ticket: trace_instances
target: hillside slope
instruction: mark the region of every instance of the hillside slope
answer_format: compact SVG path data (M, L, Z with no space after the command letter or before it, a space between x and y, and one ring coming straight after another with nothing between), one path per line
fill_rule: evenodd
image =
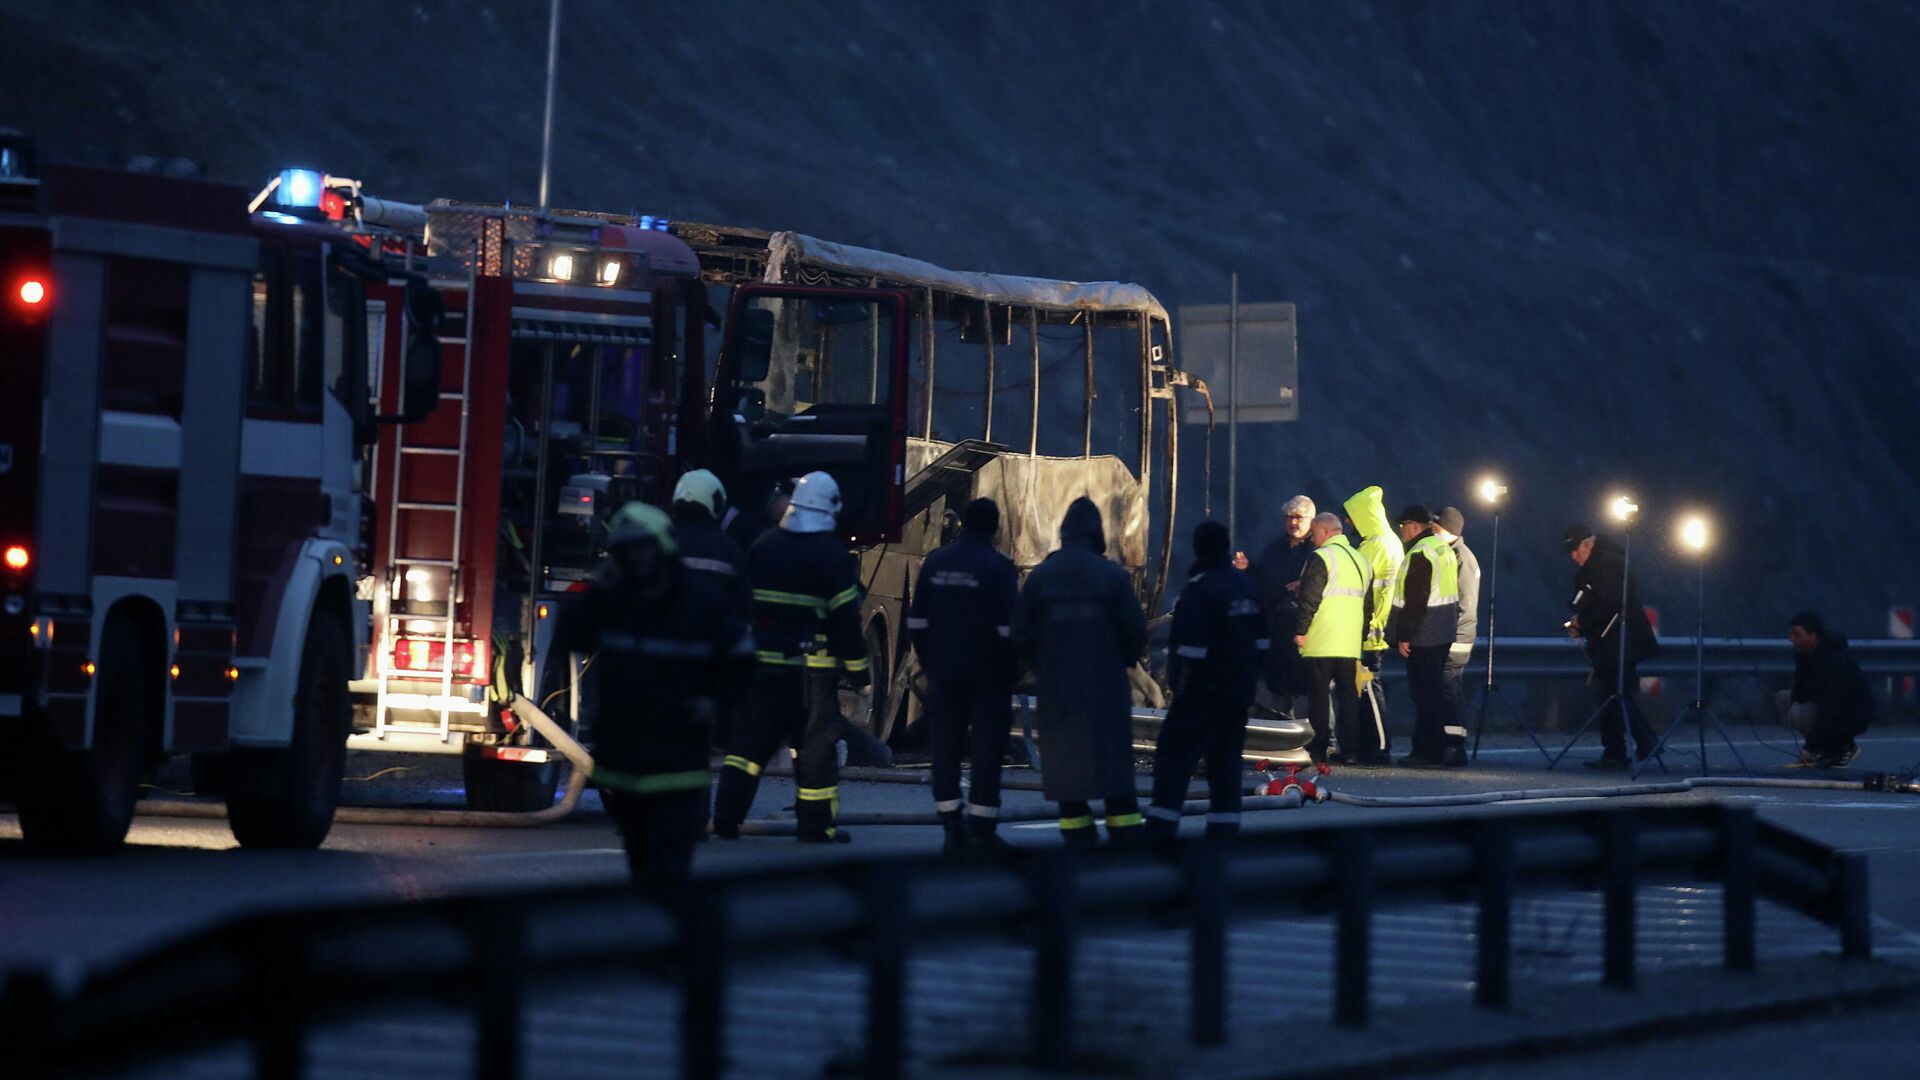
M644 5L568 0L554 201L790 228L973 269L1145 282L1171 304L1222 301L1229 269L1242 272L1242 297L1299 302L1304 421L1245 433L1242 518L1251 548L1276 526L1279 499L1300 489L1331 505L1365 483L1384 483L1391 501L1461 502L1479 469L1499 468L1516 489L1501 545L1507 631L1550 633L1567 573L1559 532L1625 483L1646 505L1647 598L1674 628L1691 620L1691 571L1665 548L1676 511L1698 503L1721 518L1714 628L1774 634L1792 609L1816 605L1853 633L1879 635L1888 601L1920 602L1920 572L1907 548L1920 520L1920 364L1920 228L1909 193L1920 189L1920 9L1894 2L1791 5L1758 0L1315 4L1211 3ZM359 176L397 197L532 198L536 181L547 5L353 2L127 5L104 0L0 0L0 121L30 128L64 156L117 162L136 152L198 159L210 174L253 182L292 162ZM1485 553L1484 523L1470 518L1469 537Z

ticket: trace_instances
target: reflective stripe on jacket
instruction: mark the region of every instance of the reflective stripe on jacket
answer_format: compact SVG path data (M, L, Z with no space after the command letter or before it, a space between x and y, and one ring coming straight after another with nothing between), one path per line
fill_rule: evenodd
M1372 584L1370 567L1351 546L1344 535L1335 535L1316 551L1316 556L1325 566L1326 582L1300 651L1302 656L1359 658L1365 626L1368 594Z

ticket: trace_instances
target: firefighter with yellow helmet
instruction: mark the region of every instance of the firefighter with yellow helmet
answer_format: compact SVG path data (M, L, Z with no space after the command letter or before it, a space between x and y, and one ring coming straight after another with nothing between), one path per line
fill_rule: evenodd
M752 639L715 590L682 570L668 514L637 501L618 510L611 520L607 559L587 589L558 612L552 644L553 655L591 654L588 672L597 692L585 696L593 712L593 781L600 790L605 807L620 825L633 880L644 891L668 898L689 876L693 850L704 830L709 790L708 751L713 702L724 687L744 677L752 662Z

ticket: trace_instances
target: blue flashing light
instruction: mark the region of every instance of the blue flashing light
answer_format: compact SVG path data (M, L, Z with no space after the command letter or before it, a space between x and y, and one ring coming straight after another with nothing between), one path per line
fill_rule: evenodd
M303 169L287 169L280 172L280 184L276 193L276 201L283 206L299 208L318 208L323 188L323 175L318 171Z
M650 215L642 215L639 220L639 227L643 230L651 230L654 226L654 218Z
M658 231L665 232L669 231L669 218L662 217L655 220L654 228Z

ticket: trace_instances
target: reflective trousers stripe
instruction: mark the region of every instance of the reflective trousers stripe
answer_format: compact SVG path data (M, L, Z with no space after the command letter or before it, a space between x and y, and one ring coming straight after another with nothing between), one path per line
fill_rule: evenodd
M936 800L935 804L937 813L945 813L956 812L960 810L963 804L962 800L958 799L953 799L949 800Z
M798 788L798 799L808 801L824 801L831 800L837 797L837 785L823 788Z
M653 774L631 774L595 765L590 776L597 786L640 795L652 795L707 789L709 776L705 769Z
M855 585L847 588L825 602L825 609L830 612L859 599L859 587Z
M1094 826L1094 817L1090 814L1071 817L1063 817L1059 819L1059 826L1062 831L1090 828Z
M790 656L784 653L764 650L756 650L755 655L758 662L769 665L798 667L806 665L806 659L801 656Z
M818 614L823 615L827 612L826 601L820 597L801 594L796 594L757 588L752 591L752 597L755 602L808 608Z
M1150 805L1144 811L1145 815L1157 820L1177 822L1181 815L1179 810L1157 805Z
M973 816L991 819L998 819L1001 808L997 805L988 805L975 803L968 806L968 813Z
M1107 816L1106 823L1109 829L1137 826L1143 824L1143 817L1139 812Z
M930 624L928 619L924 617L910 617L906 621L907 628L911 630L918 629L928 629Z
M762 769L762 765L739 755L728 755L724 761L724 766L738 769L746 773L750 776L760 776Z
M1468 734L1468 730L1463 726L1458 726L1448 725L1443 727L1443 733L1447 736L1465 738Z

